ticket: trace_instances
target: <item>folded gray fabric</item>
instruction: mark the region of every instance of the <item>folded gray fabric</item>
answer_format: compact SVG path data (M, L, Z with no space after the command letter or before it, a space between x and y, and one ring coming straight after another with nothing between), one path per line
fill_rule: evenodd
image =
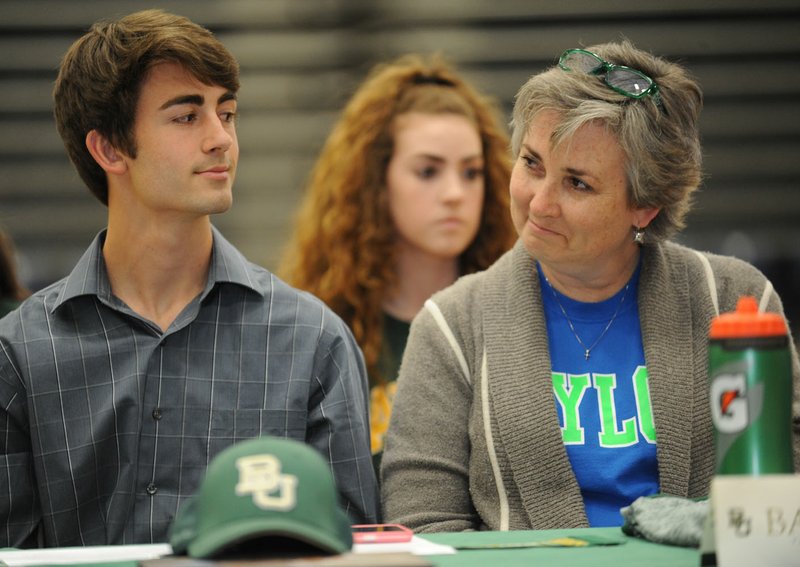
M655 496L640 497L629 506L621 509L621 513L624 519L622 530L626 534L643 538L658 543L688 547L698 547L703 533L703 524L710 509L708 499L697 500L660 494Z

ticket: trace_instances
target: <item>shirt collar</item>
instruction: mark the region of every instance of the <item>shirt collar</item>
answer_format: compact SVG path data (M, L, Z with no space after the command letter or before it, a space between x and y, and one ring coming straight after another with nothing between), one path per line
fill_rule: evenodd
M74 298L85 295L94 295L107 304L114 304L110 283L102 251L107 229L104 229L98 234L67 277L65 283L51 311L55 312L61 305ZM232 244L228 242L216 228L212 226L213 241L212 248L212 256L207 283L202 295L204 299L217 284L224 283L241 285L263 296L267 293L267 289L261 279L255 276L254 267Z
M206 289L203 294L204 297L217 283L229 283L241 285L263 296L267 294L268 290L262 278L256 277L256 270L260 270L246 259L231 243L227 241L217 229L212 226L213 242L212 259Z

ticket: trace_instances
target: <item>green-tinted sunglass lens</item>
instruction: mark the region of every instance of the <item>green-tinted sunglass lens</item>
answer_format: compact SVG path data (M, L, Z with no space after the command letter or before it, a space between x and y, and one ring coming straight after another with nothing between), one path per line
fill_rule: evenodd
M607 71L606 80L608 84L632 96L638 97L648 92L653 83L651 79L633 70L619 67L615 67Z
M596 56L587 52L578 50L566 52L562 57L560 63L562 67L567 70L587 73L591 73L604 66L604 62Z

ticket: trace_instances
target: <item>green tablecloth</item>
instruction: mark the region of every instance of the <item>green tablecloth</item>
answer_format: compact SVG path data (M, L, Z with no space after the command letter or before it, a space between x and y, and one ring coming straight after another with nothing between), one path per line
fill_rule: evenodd
M594 538L621 543L617 545L594 545L587 547L532 547L513 549L463 549L452 555L423 556L419 558L437 567L457 566L462 567L478 566L525 567L549 566L554 567L699 567L699 552L694 549L660 545L625 536L619 528L593 528L586 529L496 532L465 532L422 535L429 541L452 546L544 542L568 536L590 539ZM94 564L91 567L137 567L137 561L120 561ZM362 562L358 564L383 565L379 555L369 556L361 555ZM209 565L213 563L184 559L183 563ZM14 551L9 555L0 553L0 558L12 558ZM330 562L334 564L338 558L332 557ZM168 557L163 560L170 561L174 560ZM83 563L74 565L88 565Z
M490 566L513 567L518 565L533 566L576 567L588 566L595 567L699 567L699 552L695 549L654 544L641 539L625 536L619 528L591 528L587 529L493 532L461 532L424 535L425 539L437 543L455 546L473 544L496 544L541 541L546 541L566 536L599 536L605 539L623 541L620 545L557 548L549 547L536 547L517 549L460 550L454 555L427 556L429 560L438 567L459 566Z

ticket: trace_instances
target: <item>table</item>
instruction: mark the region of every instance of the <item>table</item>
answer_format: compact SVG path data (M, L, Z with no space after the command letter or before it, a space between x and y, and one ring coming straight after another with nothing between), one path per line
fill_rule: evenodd
M619 528L588 528L583 529L497 532L464 532L421 535L427 541L451 546L520 543L525 542L542 542L568 536L601 538L612 541L621 541L620 545L600 545L585 547L533 547L514 549L495 549L459 550L454 555L428 555L420 557L436 567L481 567L490 566L513 567L517 566L592 567L699 567L699 552L695 549L654 544L641 539L625 536ZM138 558L162 556L170 551L167 545L152 545L104 547L111 552L102 565L106 567L137 567L138 561L131 560L132 554ZM65 561L65 554L81 548L45 549L49 560L36 562L53 565L55 557ZM9 565L31 565L14 560L27 552L0 552L0 559L7 560ZM64 563L73 565L86 563L74 559ZM330 564L343 565L337 558L331 558ZM364 558L377 556L359 555ZM208 565L212 563L194 562Z
M545 541L570 535L577 537L586 536L600 536L624 541L621 545L562 548L541 547L514 549L459 550L455 555L426 557L438 567L458 566L462 567L495 565L505 567L525 566L590 567L699 567L699 553L697 549L655 544L641 539L624 535L619 528L586 528L584 529L494 532L461 532L424 535L430 541L456 547L463 544L496 544L535 541Z

